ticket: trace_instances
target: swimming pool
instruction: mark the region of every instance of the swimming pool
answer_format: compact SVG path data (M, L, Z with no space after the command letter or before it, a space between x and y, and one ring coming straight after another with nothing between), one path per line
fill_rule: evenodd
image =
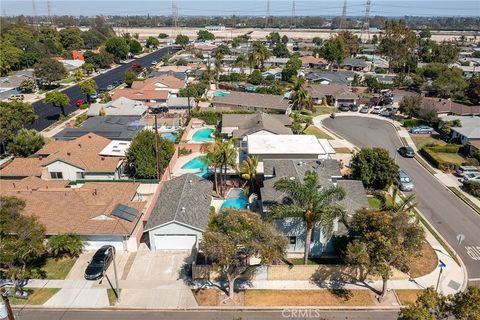
M214 130L210 128L205 128L197 131L193 134L192 139L193 141L202 142L211 142L214 140L211 136Z
M226 199L221 206L221 209L231 208L236 209L243 209L247 208L248 200L242 189L238 188L235 188L230 190L226 198Z
M217 97L231 96L230 95L230 93L226 91L222 91L218 90L214 92L214 96Z
M173 142L176 142L176 132L171 132L167 133L163 133L160 135L164 138L169 140Z
M196 157L185 163L180 169L198 170L195 174L202 177L206 177L209 175L208 170L208 166L207 162L200 157Z

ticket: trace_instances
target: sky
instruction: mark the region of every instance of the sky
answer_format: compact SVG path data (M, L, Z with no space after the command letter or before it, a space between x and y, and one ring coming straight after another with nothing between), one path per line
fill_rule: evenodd
M138 0L134 1L120 0L50 0L51 10L54 15L148 15L171 15L172 0ZM370 15L395 16L422 16L426 17L445 16L480 16L480 0L454 0L425 1L405 0L372 0ZM234 14L242 16L250 15L255 16L264 16L267 11L267 0L177 0L179 16L199 15L208 16L225 16ZM296 0L295 16L341 16L343 5L343 0ZM0 0L1 15L33 15L32 0ZM292 0L270 0L270 16L290 16L292 12ZM366 0L348 0L347 5L347 16L363 16L365 12L365 6ZM37 15L47 15L47 0L35 0L35 10Z

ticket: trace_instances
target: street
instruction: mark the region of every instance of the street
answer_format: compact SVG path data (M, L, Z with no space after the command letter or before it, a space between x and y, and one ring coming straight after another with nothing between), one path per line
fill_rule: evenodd
M375 310L336 310L302 309L300 307L296 309L272 310L247 310L243 311L215 310L197 310L187 311L183 310L173 311L155 311L133 310L95 310L49 309L24 309L19 312L15 309L16 320L128 320L137 319L160 320L193 320L191 319L204 320L224 319L233 320L263 320L286 319L309 319L342 320L352 319L359 320L384 320L397 319L398 312L394 310L383 311Z
M130 68L133 63L137 63L143 66L150 66L153 60L160 61L165 54L172 52L177 49L170 47L166 47L147 55L108 71L93 78L96 82L98 88L105 88L116 80L122 80L123 82L125 72ZM60 108L56 108L50 105L43 104L43 99L32 104L39 118L29 127L40 131L48 127L58 119L60 112ZM85 99L85 95L81 93L79 86L76 85L62 91L62 92L68 95L70 99L70 106L65 108L65 113L68 114L76 110L75 101L78 99Z
M405 170L413 180L416 195L417 207L425 217L434 227L457 252L462 259L467 269L470 284L480 284L480 257L471 253L473 248L480 249L480 216L445 187L415 160L401 157L396 151L402 144L393 126L382 120L362 117L338 117L334 119L327 119L322 122L324 126L330 129L355 145L361 147L381 147L389 150L391 156L395 158L400 168ZM457 251L457 243L456 236L461 233L466 236Z

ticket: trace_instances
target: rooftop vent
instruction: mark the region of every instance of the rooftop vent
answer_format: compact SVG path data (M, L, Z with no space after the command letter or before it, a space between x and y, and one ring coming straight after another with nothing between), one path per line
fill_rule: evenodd
M186 208L185 207L181 207L181 212L184 212L182 213L186 212Z

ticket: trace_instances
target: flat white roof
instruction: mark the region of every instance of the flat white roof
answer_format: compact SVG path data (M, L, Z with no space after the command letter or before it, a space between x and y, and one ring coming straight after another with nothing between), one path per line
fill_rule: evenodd
M250 154L310 154L323 155L327 153L322 146L318 139L312 135L248 135L247 140L248 146L246 151Z
M126 152L129 147L131 142L130 141L112 140L99 154L99 155L106 156L113 156L124 157Z
M336 152L327 139L318 139L318 140L327 154L335 154Z

